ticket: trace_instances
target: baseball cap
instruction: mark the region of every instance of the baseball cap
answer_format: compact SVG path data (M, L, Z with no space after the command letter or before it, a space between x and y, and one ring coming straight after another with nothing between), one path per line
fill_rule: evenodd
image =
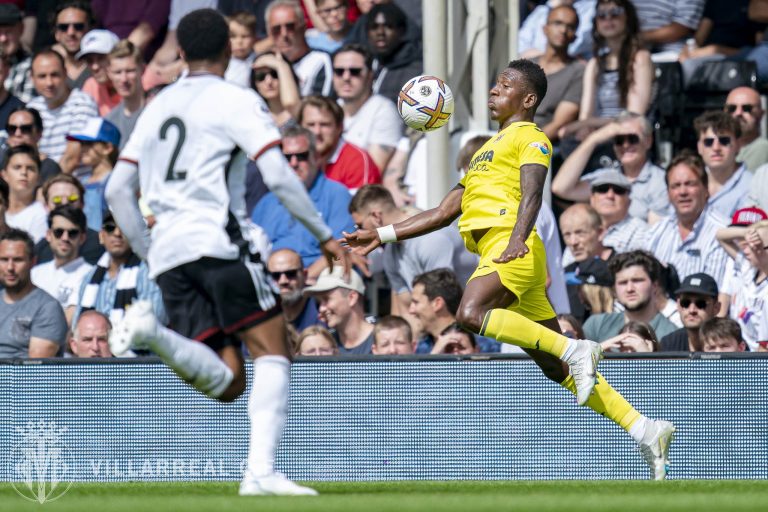
M111 31L102 29L94 29L85 34L81 41L80 51L76 55L77 60L88 54L100 54L105 55L109 53L119 41L119 37Z
M342 266L334 266L332 271L327 268L322 271L314 285L304 288L303 293L304 295L329 291L338 288L342 288L352 290L361 294L365 294L365 288L361 277L355 272L351 270L349 282L345 281L343 277L344 270Z
M0 4L0 25L5 26L11 25L15 25L22 20L23 16L22 13L16 5L8 3Z
M624 174L617 170L608 170L599 172L599 175L590 180L590 187L593 189L601 185L612 185L620 187L627 190L631 190L632 186L631 182L624 175Z
M573 285L592 284L609 287L613 286L614 280L607 263L602 259L595 257L579 263L574 271L566 273L566 284Z
M718 297L718 287L713 277L705 273L697 273L688 276L684 279L681 285L675 292L675 296L685 293L689 293L702 295L706 295L714 297Z
M748 226L757 222L768 219L768 214L760 208L756 207L749 207L737 210L732 217L731 226Z
M114 124L107 120L99 117L94 117L87 120L80 130L66 135L66 140L71 140L85 142L107 142L112 143L115 147L119 146L121 136L119 130Z

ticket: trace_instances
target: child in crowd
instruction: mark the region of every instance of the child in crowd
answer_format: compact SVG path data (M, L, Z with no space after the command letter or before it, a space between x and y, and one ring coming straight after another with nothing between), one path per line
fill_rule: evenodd
M746 350L746 344L742 337L740 325L734 320L729 318L720 318L716 317L708 320L703 323L700 328L700 335L704 352L741 352Z
M240 12L233 15L228 18L231 53L230 61L224 77L228 81L246 88L250 85L251 68L255 58L255 54L253 48L256 41L257 18L254 14L246 12Z
M47 221L47 213L42 203L36 201L36 191L39 183L40 163L40 158L36 149L26 143L7 149L4 165L1 174L3 179L8 183L9 197L5 218L7 225L11 227L21 229L28 232L36 243L43 238L48 228Z
M90 118L80 131L66 135L68 139L81 143L80 164L89 168L90 172L78 176L85 188L84 207L88 223L88 227L97 231L101 229L103 215L107 208L104 193L108 179L117 160L120 140L120 134L118 129L113 123L101 118Z
M303 356L329 356L338 355L338 349L337 344L333 336L328 330L321 326L315 325L304 329L300 334L296 343L296 355Z

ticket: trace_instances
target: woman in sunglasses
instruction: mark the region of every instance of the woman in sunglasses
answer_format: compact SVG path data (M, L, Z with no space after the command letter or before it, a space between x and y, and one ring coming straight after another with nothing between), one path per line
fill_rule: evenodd
M653 66L648 50L642 49L639 37L639 21L635 7L630 0L598 0L593 25L594 57L590 59L585 70L579 120L561 129L560 138L572 135L579 141L583 140L591 131L609 122L624 110L643 115L647 112L650 105L653 80Z
M42 136L43 126L43 122L39 112L36 109L27 107L23 105L12 110L9 115L5 125L5 129L7 134L6 146L13 147L24 144L29 145L37 149L40 140ZM55 161L43 153L38 153L41 160L39 185L42 185L47 179L61 173L61 169ZM0 161L4 160L3 156Z
M281 128L289 123L294 123L297 115L300 98L297 82L291 66L284 59L280 53L267 52L262 54L254 61L251 77L252 88L264 99L275 122Z

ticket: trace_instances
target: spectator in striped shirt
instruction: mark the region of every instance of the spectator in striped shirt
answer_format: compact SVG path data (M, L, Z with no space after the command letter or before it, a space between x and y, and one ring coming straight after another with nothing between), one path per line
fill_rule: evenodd
M693 36L700 23L705 5L705 0L633 0L637 10L641 30L640 35L642 41L650 48L654 62L667 62L676 61L686 39Z
M707 204L708 196L708 177L702 159L697 155L689 151L685 151L672 160L666 171L666 180L669 198L674 210L673 214L660 221L652 227L646 246L662 263L675 265L681 280L692 274L702 272L712 276L718 284L720 290L723 286L724 272L728 256L716 239L716 231L728 224L728 220Z
M66 141L66 133L78 131L90 117L98 117L98 108L92 98L78 89L71 89L67 83L64 60L58 53L51 49L43 49L34 56L32 64L32 74L35 87L40 95L29 102L28 107L37 109L43 120L43 133L38 148L49 157L58 162L63 172L70 174L79 161L80 155L80 144L74 141Z

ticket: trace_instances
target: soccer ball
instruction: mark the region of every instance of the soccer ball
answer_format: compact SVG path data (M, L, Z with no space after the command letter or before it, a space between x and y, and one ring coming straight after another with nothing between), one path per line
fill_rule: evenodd
M401 89L398 96L397 106L400 114L406 125L416 130L423 132L431 131L441 127L447 123L454 110L454 98L451 90L445 82L439 78L428 75L420 75L408 80Z

